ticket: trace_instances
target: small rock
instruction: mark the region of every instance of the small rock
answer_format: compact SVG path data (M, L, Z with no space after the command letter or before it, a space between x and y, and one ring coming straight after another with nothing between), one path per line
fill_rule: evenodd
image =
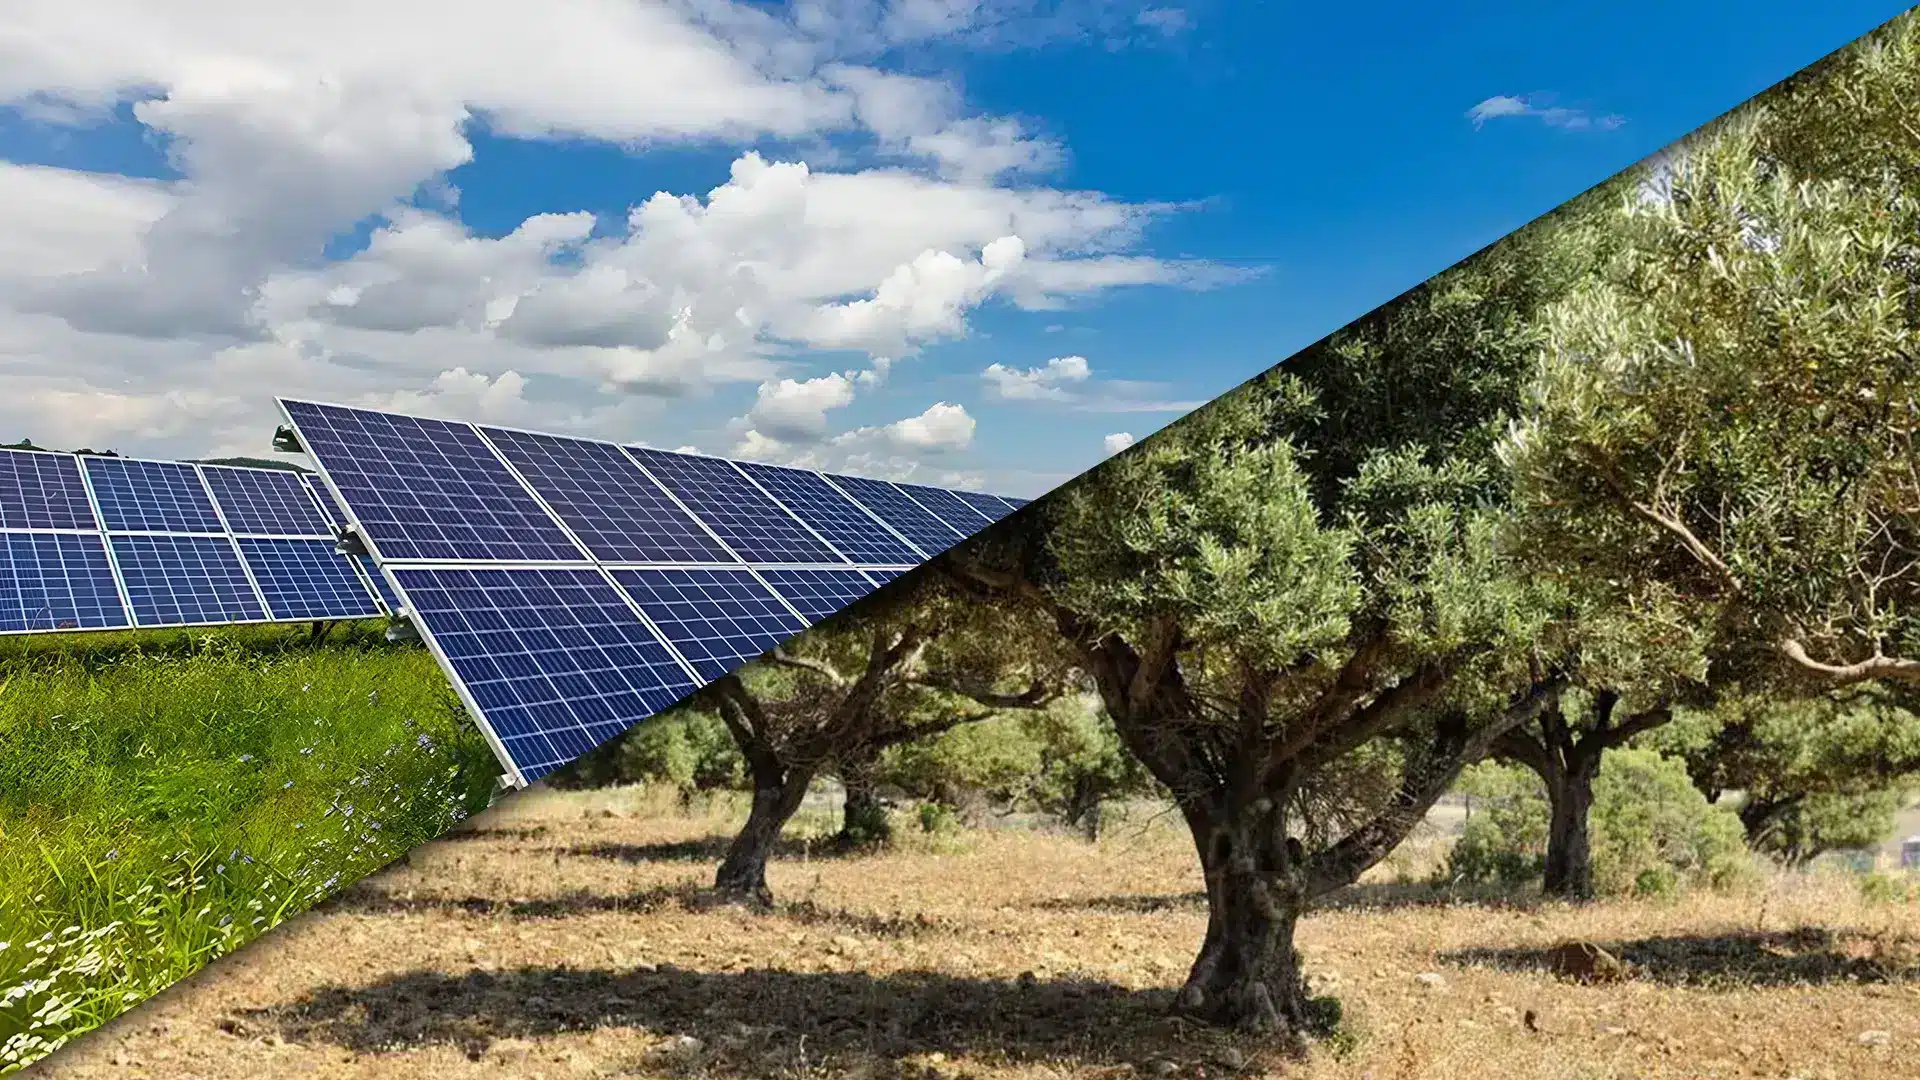
M1149 1063L1148 1070L1151 1075L1158 1077L1170 1077L1179 1071L1179 1066L1174 1062L1164 1059L1157 1059Z
M1435 972L1422 972L1414 976L1415 981L1430 990L1440 990L1446 988L1446 978L1440 974Z
M1217 1056L1218 1063L1228 1070L1237 1071L1245 1067L1245 1056L1237 1049L1230 1046L1222 1049Z
M1631 1033L1627 1028L1616 1026L1608 1026L1603 1029L1603 1033L1609 1036L1618 1037L1623 1037Z
M1870 1030L1861 1032L1856 1041L1863 1046L1885 1046L1891 1043L1891 1032L1883 1030Z
M669 1052L682 1056L690 1057L700 1054L705 1048L703 1041L696 1037L684 1033L669 1040L667 1046Z
M1606 983L1622 981L1633 974L1632 966L1594 943L1585 941L1571 941L1557 946L1548 952L1545 965L1549 971L1563 978L1584 983Z

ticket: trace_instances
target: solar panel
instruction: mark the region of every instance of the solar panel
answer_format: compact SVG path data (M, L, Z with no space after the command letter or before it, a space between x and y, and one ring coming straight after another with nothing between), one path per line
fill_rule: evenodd
M98 528L76 460L69 455L35 451L0 450L0 529L64 529L93 530Z
M1003 501L1007 502L1016 511L1030 504L1032 500L1010 497L1002 497Z
M892 567L876 567L868 566L860 568L863 573L873 581L875 585L883 585L906 572L908 568Z
M842 563L846 561L777 503L754 485L728 461L635 447L629 452L742 559L754 563Z
M217 624L263 621L268 618L228 536L117 535L110 537L111 550L138 626Z
M97 534L0 532L0 633L117 628L130 626L101 538Z
M243 537L237 540L243 558L265 599L271 616L277 620L323 620L372 617L380 614L371 593L351 564L335 550L333 541L321 539Z
M736 562L732 555L614 444L487 427L480 430L594 556L605 562L652 563L701 563Z
M1012 513L1016 509L1011 503L995 495L956 490L949 493L965 502L970 508L996 522Z
M517 561L587 561L583 554L470 425L287 400L283 404L302 441L351 508L370 548L381 560Z
M225 531L195 467L183 463L94 456L81 457L99 509L102 522L108 532L149 532L221 534Z
M970 536L995 520L974 509L954 493L945 489L913 484L899 483L895 485L963 536Z
M791 569L769 568L759 571L759 576L811 624L821 621L874 591L875 583L859 570L823 569Z
M237 534L275 536L331 536L331 530L300 475L291 471L219 466L202 466L201 471L230 530Z
M694 691L694 681L598 571L585 569L472 568L468 569L395 569L396 580L427 641L445 658L478 718L495 736L521 783L530 783Z
M961 535L891 484L873 479L828 474L827 479L912 542L928 557L936 555L963 539Z
M705 681L716 680L803 630L807 625L745 569L613 570L614 580L632 596L646 617Z
M923 559L921 553L815 472L748 462L738 462L740 469L853 562L892 563L914 563Z

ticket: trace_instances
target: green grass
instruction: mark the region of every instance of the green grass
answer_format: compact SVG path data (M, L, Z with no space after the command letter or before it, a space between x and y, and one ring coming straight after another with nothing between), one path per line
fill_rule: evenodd
M426 651L384 643L375 624L343 626L321 647L308 644L304 627L11 639L0 644L0 1040L0 1076L16 1071L442 831L486 803L498 767Z

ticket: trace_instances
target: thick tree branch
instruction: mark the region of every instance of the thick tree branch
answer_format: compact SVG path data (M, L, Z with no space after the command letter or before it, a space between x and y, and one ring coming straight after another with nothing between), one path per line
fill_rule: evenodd
M963 687L956 682L917 674L902 680L905 684L960 696L993 710L1020 710L1044 708L1059 696L1057 689L1037 680L1026 690L1018 694L1000 693L983 689Z
M1430 750L1409 760L1394 796L1377 814L1336 843L1310 858L1306 874L1308 896L1318 896L1353 883L1365 870L1387 856L1424 817L1465 766L1483 758L1502 735L1538 717L1566 689L1566 681L1558 678L1535 684L1499 716L1472 730L1457 718L1438 727Z
M789 653L782 647L776 647L767 654L768 659L777 665L811 672L821 676L838 689L849 685L851 681L831 664L825 661L796 655Z
M1798 667L1831 683L1842 686L1879 679L1888 679L1920 686L1920 660L1887 657L1878 653L1865 660L1849 664L1831 664L1814 659L1800 641L1787 639L1778 644L1780 651Z

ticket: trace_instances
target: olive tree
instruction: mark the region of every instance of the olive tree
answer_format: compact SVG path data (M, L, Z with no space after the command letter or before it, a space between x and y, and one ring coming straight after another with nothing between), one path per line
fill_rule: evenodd
M1094 684L1122 741L1173 798L1194 840L1210 901L1207 934L1178 999L1181 1011L1207 1021L1298 1035L1324 1030L1331 1014L1308 999L1292 935L1310 901L1353 882L1405 838L1465 766L1554 701L1578 664L1572 607L1551 585L1510 571L1487 500L1487 463L1403 447L1361 455L1349 483L1318 485L1309 470L1327 416L1307 385L1282 369L1214 403L1050 497L1012 528L942 560L947 572L1016 609L1045 614Z
M1728 654L1765 653L1785 678L1829 687L1886 678L1920 685L1920 481L1913 435L1920 424L1920 264L1915 247L1920 207L1905 184L1799 173L1776 152L1778 118L1769 104L1732 117L1681 148L1616 204L1609 227L1622 240L1601 271L1544 312L1546 339L1523 419L1504 446L1529 542L1583 574L1634 583L1690 607L1701 626L1713 626ZM1814 86L1780 108L1801 108Z
M1051 636L1030 632L1031 621L973 604L939 578L920 577L822 623L742 669L702 688L695 702L721 719L739 749L752 791L750 815L726 852L715 878L715 891L728 898L764 905L772 899L765 871L782 829L801 806L814 779L843 762L868 763L890 747L927 737L1010 710L1043 707L1071 677Z

